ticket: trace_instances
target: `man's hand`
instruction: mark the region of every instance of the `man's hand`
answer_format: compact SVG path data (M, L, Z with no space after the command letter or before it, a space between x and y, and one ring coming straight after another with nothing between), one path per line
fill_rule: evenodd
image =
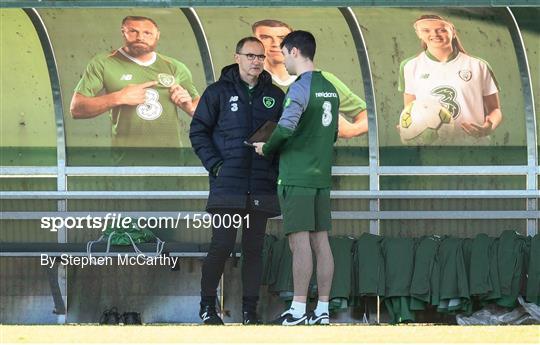
M169 88L170 98L173 103L184 111L191 116L194 111L194 107L192 102L192 98L188 91L178 84L175 84Z
M464 123L461 124L461 128L469 135L477 138L484 137L492 133L493 131L493 126L491 122L487 118L482 126L478 126L477 124L468 122Z
M346 139L356 137L368 132L367 113L365 110L357 114L352 123L347 120L341 113L339 114L338 127L338 137Z
M117 99L119 105L129 105L133 106L145 103L146 97L146 89L151 87L157 85L158 81L150 81L145 83L137 84L131 84L125 87L117 92Z
M265 143L263 142L254 142L253 145L255 149L256 153L262 156L264 156L264 154L262 148Z

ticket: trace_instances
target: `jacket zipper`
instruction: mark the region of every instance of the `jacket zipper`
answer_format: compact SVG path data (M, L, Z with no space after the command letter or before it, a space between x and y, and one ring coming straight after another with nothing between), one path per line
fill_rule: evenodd
M249 103L249 107L248 118L250 129L250 134L253 130L253 126L252 111L253 113L252 104L252 91L251 93L249 89L247 89ZM248 179L248 190L247 195L249 196L251 193L251 178L252 162L253 152L250 152L249 159L249 170L248 170L250 175ZM249 203L252 200L248 200Z

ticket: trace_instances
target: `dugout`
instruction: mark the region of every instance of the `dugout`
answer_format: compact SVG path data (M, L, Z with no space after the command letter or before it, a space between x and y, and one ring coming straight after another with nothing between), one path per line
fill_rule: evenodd
M313 31L318 40L317 66L333 72L367 103L370 133L350 140L337 141L333 187L334 235L359 236L365 232L387 236L417 237L429 234L473 237L482 232L496 237L509 228L528 236L538 233L540 168L538 151L540 75L540 10L537 3L522 0L521 7L492 6L491 1L451 2L452 7L410 7L410 2L393 2L390 9L387 3L352 1L339 3L284 2L265 7L254 1L207 1L203 6L187 7L191 2L175 1L164 3L135 2L129 9L121 2L2 1L1 7L2 85L0 96L2 209L0 243L19 244L36 250L10 251L4 246L0 259L1 323L95 322L107 305L140 311L145 322L199 322L196 314L201 257L210 238L209 230L155 231L164 241L191 245L177 250L183 257L177 270L136 267L64 268L47 272L31 254L41 251L31 245L37 243L84 244L100 235L96 230L48 232L40 228L39 218L45 214L72 215L93 212L117 211L151 215L203 211L207 187L206 172L190 148L187 133L189 117L179 114L179 131L184 134L178 146L127 149L120 162L111 156L111 124L106 115L87 120L73 120L68 111L73 90L92 55L120 47L119 23L125 15L146 15L160 23L161 39L157 50L188 65L199 93L219 76L219 69L230 62L237 39L250 34L252 22L272 17L296 27ZM501 106L505 119L487 145L417 146L409 148L401 144L395 130L403 99L397 88L400 61L420 51L410 23L423 12L435 12L454 21L466 49L490 62L501 86ZM227 323L240 320L238 290L240 273L234 259L227 265L223 289ZM269 221L268 233L280 235L280 219ZM359 322L358 315L346 312L339 319ZM59 287L54 301L50 294L52 285ZM272 310L264 309L267 318ZM425 6L423 1L412 5ZM132 284L138 281L152 284Z

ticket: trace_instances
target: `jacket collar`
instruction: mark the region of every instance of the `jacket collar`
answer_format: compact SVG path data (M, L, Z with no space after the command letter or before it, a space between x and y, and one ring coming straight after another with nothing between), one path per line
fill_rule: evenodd
M224 67L221 72L220 81L224 81L232 83L236 86L241 88L246 89L245 82L240 78L239 67L236 63ZM263 70L258 79L258 83L254 87L253 93L258 94L262 90L272 84L272 79L270 74L265 70Z

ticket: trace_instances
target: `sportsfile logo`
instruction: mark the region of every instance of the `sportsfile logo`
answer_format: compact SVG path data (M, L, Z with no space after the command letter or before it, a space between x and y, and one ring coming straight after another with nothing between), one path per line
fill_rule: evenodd
M52 232L56 232L60 229L64 228L69 229L100 229L104 231L108 228L116 228L130 229L134 221L139 228L157 229L162 228L178 228L180 222L189 219L189 215L185 215L178 213L176 217L142 217L135 219L128 216L124 216L120 213L107 213L104 217L88 215L84 217L41 217L41 229L47 229Z
M145 217L132 218L128 216L124 216L120 213L108 213L104 216L93 216L91 215L75 217L71 216L67 217L47 216L41 218L41 229L45 229L55 233L60 229L100 229L104 231L109 228L116 229L120 228L125 229L130 229L135 225L140 229L179 229L180 221L188 229L203 229L227 227L231 227L237 228L243 225L249 228L250 220L249 214L245 215L237 214L210 214L206 213L190 212L185 213L179 212L175 217L171 216ZM255 205L260 201L254 200Z

